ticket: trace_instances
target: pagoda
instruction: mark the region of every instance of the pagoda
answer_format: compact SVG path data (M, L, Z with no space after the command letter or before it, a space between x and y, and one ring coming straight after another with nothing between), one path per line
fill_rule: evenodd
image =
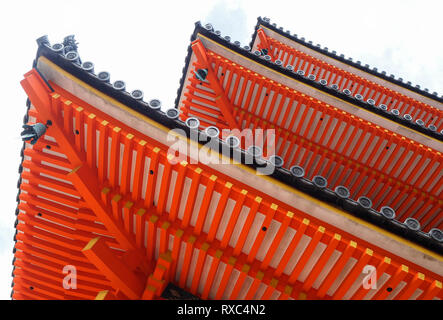
M208 24L195 23L174 107L166 108L155 97L145 98L142 90L127 91L124 80L112 80L108 71L95 72L93 62L82 60L74 36L67 36L63 42L51 44L46 36L39 38L37 55L32 68L20 82L28 97L23 129L14 255L12 299L193 299L282 300L443 299L443 250L443 182L443 97L329 50L279 28L267 18L259 18L249 46L240 44Z

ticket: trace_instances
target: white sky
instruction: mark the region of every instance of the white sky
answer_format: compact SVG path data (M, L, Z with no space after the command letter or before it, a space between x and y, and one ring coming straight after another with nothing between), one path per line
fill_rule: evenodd
M12 253L17 189L19 154L21 147L20 132L25 109L26 97L19 83L24 73L30 70L37 48L35 39L46 33L52 43L62 41L64 36L74 33L79 44L79 52L82 59L94 62L96 71L110 71L112 81L119 79L126 81L128 90L139 89L144 91L146 99L159 98L165 107L173 107L190 38L196 21L211 22L216 29L245 45L249 43L258 16L266 16L278 25L323 46L361 61L396 76L443 95L443 42L441 42L443 2L428 0L415 1L395 0L349 1L345 0L309 1L249 0L237 1L129 1L52 1L41 0L37 1L4 1L0 9L0 28L1 32L0 69L1 117L0 136L3 140L0 173L2 181L0 186L2 209L0 216L0 299L9 299L12 267Z

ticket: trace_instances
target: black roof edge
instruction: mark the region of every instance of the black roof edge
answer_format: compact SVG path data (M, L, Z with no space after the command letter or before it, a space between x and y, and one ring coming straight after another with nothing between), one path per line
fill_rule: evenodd
M433 131L426 127L405 119L400 115L396 115L371 105L366 102L347 95L340 91L335 90L327 86L323 86L315 80L311 80L304 76L300 75L274 63L257 56L248 50L236 45L202 26L200 22L196 22L194 31L191 37L191 42L195 40L198 33L200 33L207 37L240 54L263 65L287 76L301 82L334 96L340 99L391 120L404 126L438 140L443 142L443 132ZM177 92L177 97L175 101L175 106L177 109L181 92L183 89L186 75L186 71L189 66L190 59L192 55L191 44L188 48L187 56L185 60L185 64L180 82L180 86Z
M407 89L438 102L443 103L443 94L439 97L437 93L433 93L420 89L420 87L413 86L410 82L405 83L401 77L396 79L394 75L388 75L369 68L369 65L358 64L357 62L351 61L330 51L326 48L322 48L312 43L312 41L306 41L301 39L287 31L284 31L283 27L279 27L274 23L271 24L270 21L265 21L269 18L264 18L258 17L250 45L251 49L255 39L260 25L263 25L275 32L306 47L307 47L320 53L340 61L363 71L371 74Z
M379 213L372 209L364 209L355 201L351 199L344 200L340 198L331 190L327 188L323 189L313 188L312 181L302 178L296 180L289 170L282 168L278 168L269 176L293 188L339 208L346 212L379 226L393 233L440 254L443 254L443 242L439 242L429 236L430 235L421 231L412 231L406 228L404 224L396 220L392 220L384 219ZM81 66L68 60L62 55L53 51L48 44L41 44L38 51L39 57L44 56L62 69L94 88L134 110L171 129L182 129L188 138L197 138L199 143L208 138L203 131L199 130L196 135L194 130L190 129L182 120L168 118L165 112L160 110L151 109L146 102L134 99L128 92L114 89L111 84L101 81L96 75L81 68ZM217 144L210 144L210 148L215 148L219 151L228 149L230 158L241 159L241 162L250 167L256 169L262 166L264 162L255 162L251 164L244 163L247 158L246 151L241 149L231 147L224 141L216 139ZM196 23L196 29L193 34L193 38L199 32L203 32L204 28L198 23ZM210 33L205 33L206 36L210 36ZM231 49L236 47L230 44Z
M19 198L21 191L20 186L21 188L22 179L21 174L23 170L24 152L26 142L22 142L22 147L20 153L20 158L21 158L18 170L19 176L17 183L17 187L18 191L16 199L17 204L16 206L15 213L16 219L14 223L15 233L13 238L14 242L13 249L13 254L16 250L16 246L17 238L16 240L17 231L16 227L18 223L19 205L20 200ZM29 112L31 105L29 98L26 98L26 111L25 115L23 119L23 125L27 125L29 118ZM15 266L14 265L16 260L15 253L12 260L13 270L11 276L13 280L12 281L11 287L13 287L15 275L14 274L14 270ZM14 291L12 288L11 295L11 301Z
M182 90L183 90L184 83L186 80L186 72L188 68L192 54L192 48L191 44L196 38L196 36L198 32L198 26L202 26L201 25L200 21L196 21L198 22L195 22L195 27L193 32L190 38L190 43L187 49L187 54L185 60L184 59L185 64L182 70L182 76L179 82L179 87L177 90L177 96L175 100L175 108L177 108L177 110L179 106L178 106Z

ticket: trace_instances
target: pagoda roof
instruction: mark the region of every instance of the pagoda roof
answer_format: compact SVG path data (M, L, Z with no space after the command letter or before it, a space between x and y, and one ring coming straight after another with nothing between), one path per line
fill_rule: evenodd
M370 67L369 64L364 64L358 60L354 61L352 57L345 58L344 54L339 54L334 50L331 51L328 47L323 47L319 44L314 44L312 40L307 40L303 37L300 37L296 34L291 34L291 32L273 22L267 17L258 17L254 32L250 44L251 48L257 36L257 32L260 26L264 26L281 35L317 52L347 64L351 66L400 86L441 103L443 103L443 94L439 96L437 92L430 92L427 88L423 89L418 84L414 85L409 81L406 81L400 77L396 77L392 74L388 75L385 71L378 71L378 67Z
M376 115L381 118L387 119L401 125L403 127L408 128L414 132L418 132L425 136L430 137L434 140L443 141L443 132L436 130L432 130L425 126L420 125L413 121L410 121L399 115L396 115L376 107L343 92L321 84L319 81L309 79L307 76L300 75L293 70L288 70L281 63L280 65L270 61L265 60L262 56L257 55L252 52L252 48L248 45L244 46L238 41L232 42L229 36L224 36L218 31L214 31L214 27L210 24L202 25L199 21L195 23L195 28L191 37L191 41L198 39L197 35L200 34L209 39L218 43L232 51L248 59L259 63L265 67L276 71L285 76L307 85L327 95L332 96ZM185 59L185 65L183 69L183 74L177 92L177 97L175 101L175 105L177 109L183 91L183 87L189 68L189 64L192 54L191 44L187 51L188 53ZM440 149L441 143L431 143L433 148ZM413 135L408 138L416 140ZM425 141L424 144L429 145Z
M348 199L344 202L340 201L334 191L327 188L320 190L316 189L310 180L303 178L305 185L301 186L299 182L295 182L292 174L288 169L282 167L275 170L271 177L291 187L302 191L316 198L334 205L338 205L343 210L392 232L415 242L437 252L443 252L443 243L436 241L423 231L410 232L404 224L396 220L386 221L373 209L365 210L362 212L356 200ZM191 131L184 121L177 119L171 120L164 111L151 109L146 102L133 98L127 91L115 89L112 84L100 80L96 74L84 70L80 65L68 60L63 56L55 52L42 42L39 45L37 61L39 57L43 56L64 70L97 90L122 103L137 112L165 126L170 129L180 129L184 131L189 135ZM235 150L236 154L231 153L231 157L245 161L248 154L246 150L241 149ZM216 147L219 151L226 147L226 142L219 139ZM207 30L196 23L196 33ZM246 164L254 169L260 167L258 163ZM199 129L199 135L205 136L204 131ZM232 48L239 48L236 46L227 42L223 44L230 44ZM248 52L244 49L238 49L243 51ZM263 62L260 58L258 61ZM183 86L183 78L181 82Z
M123 127L124 132L126 136L123 135L123 131L117 131L116 135L121 133L121 139L130 139L138 134L136 131L143 131L142 133L146 135L156 133L156 130L163 131L155 127L155 123L160 124L166 128L173 129L182 129L189 137L194 130L186 122L176 118L172 118L168 116L168 110L164 111L154 108L152 104L146 102L142 99L117 87L116 83L112 84L105 77L110 75L97 74L86 68L86 63L81 63L77 60L73 61L65 56L55 51L46 38L40 38L38 41L39 48L34 65L34 70L40 74L38 78L35 73L29 73L25 76L35 79L41 78L45 83L48 88L44 88L49 92L60 94L75 101L76 103L83 104L84 108L80 107L72 111L83 114L75 119L81 119L83 126L87 123L94 123L94 125L99 125L98 118L96 115L109 119L114 118L115 124L122 120L117 113L110 115L106 114L105 110L90 102L86 103L81 101L81 97L77 98L68 92L70 88L74 92L81 92L80 88L86 92L92 92L91 96L96 96L103 97L103 105L107 105L110 109L119 109L118 105L122 105L126 108L144 116L151 121L140 119L131 123L137 124L132 127L127 123L127 128ZM301 203L311 203L320 212L328 210L335 210L345 217L342 221L351 220L367 227L363 220L371 221L371 223L402 237L412 241L424 247L440 254L443 252L443 243L437 241L428 234L421 231L417 231L411 232L406 225L395 220L387 220L382 218L379 213L371 209L362 209L357 202L351 199L342 200L332 190L326 189L318 190L310 180L304 178L296 180L290 171L284 168L277 168L270 178L263 179L263 189L269 190L269 194L274 194L274 198L279 198L276 192L283 190L281 194L292 204L297 202L297 200ZM222 179L236 179L240 176L245 179L249 179L256 182L262 178L256 176L254 170L261 167L261 163L255 162L246 166L242 164L234 169L237 174L232 175L227 171L221 174ZM231 147L226 141L217 139L214 149L218 151L224 148L229 149L232 158L244 160L247 156L247 151ZM80 146L66 146L56 143L47 143L52 146L55 152L59 151L63 152L65 147L72 149L76 147L82 149L80 140L75 140ZM242 269L235 261L224 256L224 262L228 264L234 264L237 269ZM31 104L28 99L27 104L27 113L24 119L24 124L28 123ZM416 250L422 251L414 246L407 247L404 241L396 239L394 242L399 241L401 245L412 251ZM22 181L21 179L17 186L23 190L30 190L35 193L34 186L30 187L21 185ZM374 252L369 249L365 249L361 255L368 259ZM22 151L22 162L20 166L22 173L24 157L26 154L24 143ZM255 183L251 183L247 185L239 184L238 187L244 187L252 190ZM397 266L402 273L408 272L408 268L402 265ZM79 290L78 295L86 294L84 297L90 297L91 291L85 292ZM357 246L356 242L351 241L348 247L351 250ZM369 232L376 238L375 234L379 233L380 228L377 228ZM88 212L83 212L82 216L88 219L93 219ZM266 278L266 285L272 286L275 281ZM109 288L109 283L103 279L98 279L105 284L104 289ZM202 137L206 136L203 131L197 129L197 134ZM34 217L27 217L32 223L28 226L33 228ZM192 246L193 237L191 235L186 241ZM37 274L43 271L36 267L30 267L33 271L37 270ZM393 236L389 234L380 233L382 238ZM318 225L318 229L320 233L324 233L324 228ZM94 150L89 143L88 145L89 150L81 150L83 152ZM33 109L32 114L38 117L40 114ZM27 239L28 235L20 234L21 239ZM211 251L211 255L218 258L218 253ZM60 162L53 157L54 164L67 162ZM227 181L222 190L230 187ZM309 231L311 236L314 236L315 229ZM98 109L96 114L92 114L94 107ZM377 255L377 259L385 252L381 251ZM58 195L54 197L58 199L63 199L63 196ZM167 221L164 221L165 230L168 228ZM64 125L69 127L69 123L65 120ZM92 159L88 157L88 162L94 163ZM153 136L150 141L154 141L157 136ZM166 165L166 157L161 161ZM328 237L331 231L336 229L332 228L328 231ZM67 110L74 106L66 105ZM38 191L46 192L37 186ZM88 176L84 173L80 172L78 176L83 175ZM278 210L272 205L268 208ZM101 197L105 197L104 192L103 188ZM279 220L283 214L279 211ZM62 81L65 85L65 87L60 86ZM39 153L42 151L37 149L35 153ZM340 250L346 250L342 248L345 245L341 245ZM88 250L91 248L86 246L84 250ZM349 218L348 213L355 217ZM20 214L19 209L17 209L16 214ZM100 99L94 101L102 103ZM125 131L132 131L134 135L130 133ZM127 226L125 220L125 228L130 228ZM437 284L441 285L441 283L435 280ZM397 253L402 251L397 248ZM432 293L437 292L432 288ZM146 128L142 125L146 122ZM76 199L72 203L77 204ZM238 48L237 44L232 47ZM185 167L186 164L179 163ZM238 193L239 188L234 191ZM276 189L271 186L278 186ZM119 228L118 231L124 234ZM298 191L303 189L303 193ZM127 207L129 211L132 207ZM67 243L72 243L66 239ZM61 250L57 245L53 246L56 247ZM120 248L117 244L115 248ZM54 285L49 282L49 286ZM28 279L24 282L29 283ZM56 99L54 94L52 98ZM77 175L74 168L74 174ZM258 195L256 199L261 198ZM114 239L109 241L113 243ZM51 169L55 172L58 170ZM315 218L316 221L321 219ZM83 202L81 198L79 202ZM68 249L68 253L72 252ZM100 112L104 113L101 116ZM125 169L130 171L130 168ZM300 188L300 181L302 185ZM93 105L93 109L90 105Z

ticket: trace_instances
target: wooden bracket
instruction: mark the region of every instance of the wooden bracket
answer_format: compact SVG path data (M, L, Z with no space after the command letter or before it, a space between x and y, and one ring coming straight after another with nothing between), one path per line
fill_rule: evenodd
M222 113L226 121L232 129L240 129L240 127L232 114L234 109L232 105L225 94L224 90L219 81L214 70L213 69L207 58L206 51L200 39L193 41L191 46L193 51L197 58L198 62L205 67L208 71L207 78L211 86L214 91L216 96L215 103Z

